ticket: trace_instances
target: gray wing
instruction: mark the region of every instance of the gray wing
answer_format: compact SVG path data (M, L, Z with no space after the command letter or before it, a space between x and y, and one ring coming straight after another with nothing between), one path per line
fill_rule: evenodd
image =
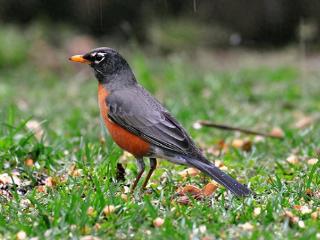
M172 151L185 154L189 154L194 152L196 148L193 142L185 131L180 125L169 113L164 107L140 86L132 88L113 92L113 93L108 96L106 102L109 109L108 117L113 121L129 131L156 146Z

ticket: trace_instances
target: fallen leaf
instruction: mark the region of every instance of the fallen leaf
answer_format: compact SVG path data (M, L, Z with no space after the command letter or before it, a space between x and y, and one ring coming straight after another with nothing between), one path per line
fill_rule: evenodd
M269 135L277 138L283 138L285 135L283 130L279 127L274 127L270 132L269 134L271 134Z
M211 182L209 183L202 189L202 193L203 195L208 197L209 196L210 196L215 192L219 185L215 182Z
M182 196L178 197L176 201L177 201L177 203L184 205L188 205L190 202L190 200L188 196Z
M188 195L189 194L193 196L196 196L201 194L201 189L198 188L198 187L191 185L186 185L185 187L181 188L178 189L178 194L182 196L184 195Z
M157 218L153 220L153 224L155 228L156 226L158 228L162 226L164 222L164 219L163 219L159 217L157 217Z
M107 216L113 213L116 209L114 205L108 205L104 207L103 212L105 216Z
M181 177L185 178L189 176L196 176L200 174L201 172L201 171L195 168L188 168L184 170L183 170L178 173Z

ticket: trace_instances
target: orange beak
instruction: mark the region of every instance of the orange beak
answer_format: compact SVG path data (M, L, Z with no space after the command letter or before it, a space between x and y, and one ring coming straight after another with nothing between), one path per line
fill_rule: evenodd
M83 55L75 55L71 57L70 56L69 60L75 62L90 64L91 62L88 60L83 58Z

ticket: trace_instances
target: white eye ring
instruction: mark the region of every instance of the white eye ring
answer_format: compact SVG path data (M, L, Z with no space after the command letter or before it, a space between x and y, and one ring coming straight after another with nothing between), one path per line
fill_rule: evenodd
M95 59L94 63L97 64L104 60L105 58L105 54L103 53L98 53L94 55L94 56L96 60Z

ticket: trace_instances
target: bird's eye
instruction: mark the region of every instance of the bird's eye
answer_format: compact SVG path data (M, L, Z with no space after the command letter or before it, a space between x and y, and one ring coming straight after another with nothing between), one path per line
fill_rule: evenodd
M95 62L97 63L101 62L104 58L105 57L104 54L98 53L95 57Z

